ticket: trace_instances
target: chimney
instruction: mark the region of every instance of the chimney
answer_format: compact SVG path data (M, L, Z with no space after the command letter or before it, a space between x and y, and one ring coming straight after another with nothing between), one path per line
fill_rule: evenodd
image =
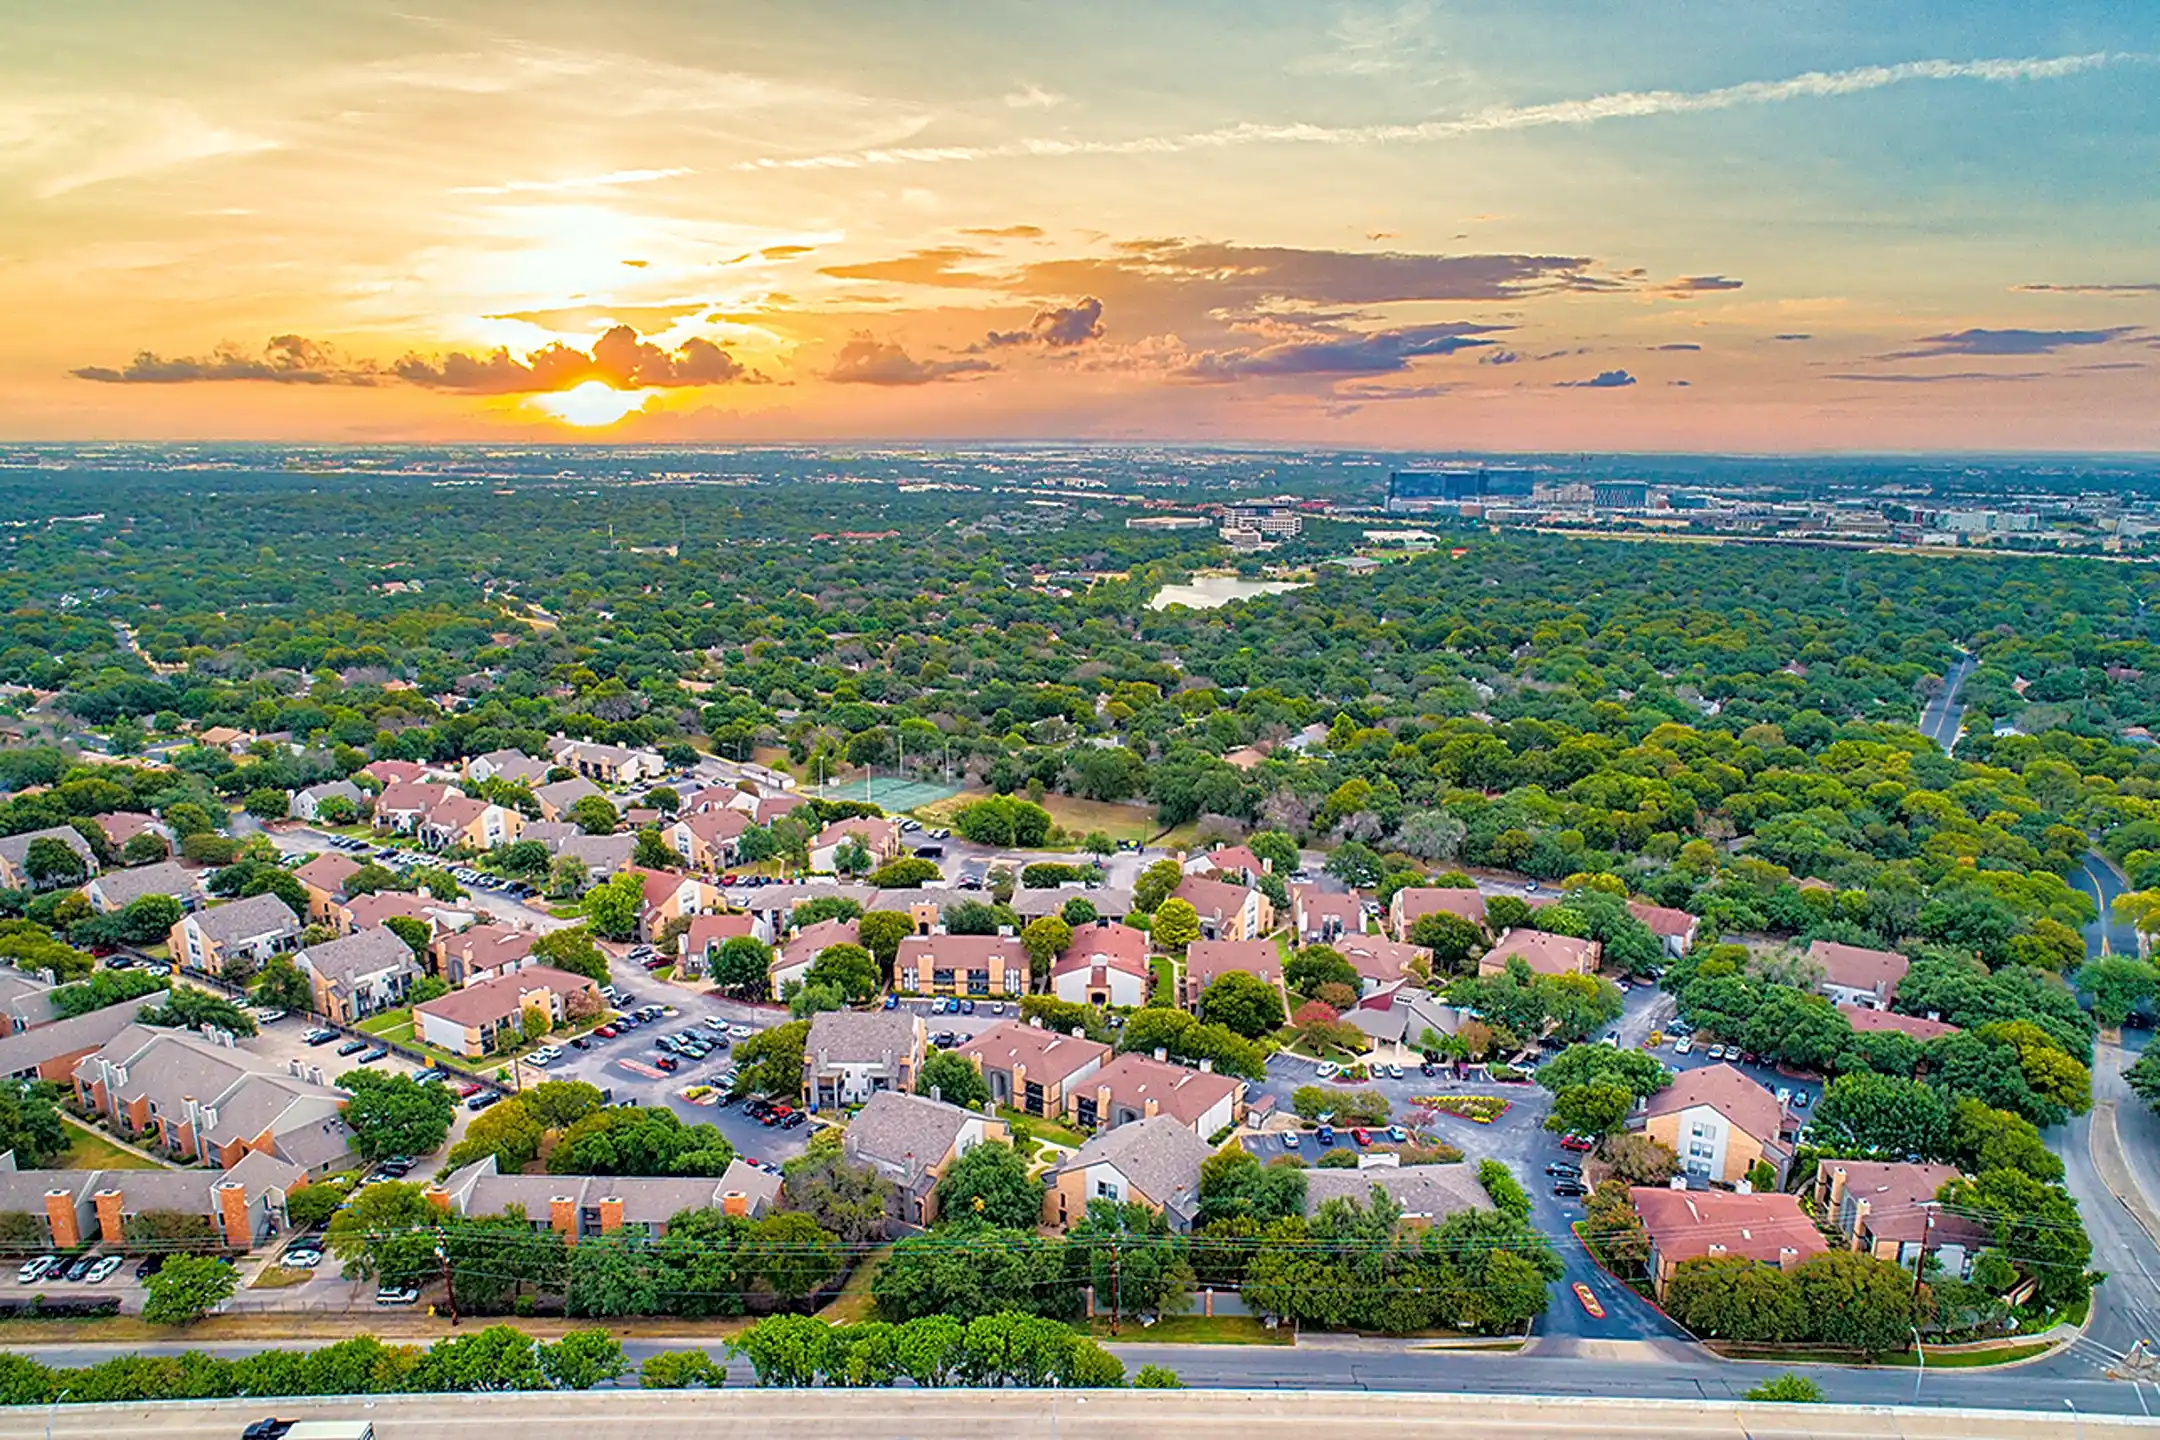
M50 1189L45 1192L45 1208L54 1248L60 1250L73 1249L81 1243L80 1223L72 1192L62 1189Z
M244 1186L236 1182L223 1182L214 1187L225 1243L234 1249L245 1249L252 1245L253 1238L249 1218L249 1210Z
M446 1212L451 1208L450 1195L447 1188L438 1183L430 1183L423 1192L426 1200L438 1210Z
M1198 1063L1198 1068L1201 1073L1206 1074L1213 1072L1213 1062L1211 1058L1202 1058Z
M624 1221L623 1214L624 1206L620 1196L604 1196L598 1201L600 1227L603 1234L613 1233L622 1229Z
M575 1200L570 1196L552 1196L549 1203L550 1219L550 1228L569 1242L575 1242L578 1229Z
M1076 1026L1070 1032L1073 1038L1080 1039L1086 1039L1086 1034L1084 1027Z
M109 1245L120 1246L125 1242L122 1192L116 1189L102 1189L94 1195L95 1210L102 1242Z
M1841 1204L1848 1187L1848 1172L1842 1164L1834 1167L1830 1173L1830 1182L1827 1199L1829 1204L1833 1209Z
M1153 1052L1153 1058L1158 1062L1167 1063L1167 1052L1166 1047L1157 1046Z
M1675 1175L1668 1182L1668 1188L1683 1192L1687 1189L1686 1178L1681 1175Z

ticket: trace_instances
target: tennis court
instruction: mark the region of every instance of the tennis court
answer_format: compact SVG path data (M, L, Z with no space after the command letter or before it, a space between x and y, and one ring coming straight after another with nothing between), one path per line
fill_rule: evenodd
M893 777L876 777L869 780L851 781L827 786L816 792L819 798L873 803L890 812L910 810L946 799L959 793L962 787L923 780L904 780Z

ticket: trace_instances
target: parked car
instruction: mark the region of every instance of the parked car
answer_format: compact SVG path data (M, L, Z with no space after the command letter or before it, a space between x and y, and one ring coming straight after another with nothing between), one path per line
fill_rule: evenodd
M1725 1046L1717 1042L1708 1047L1705 1053L1708 1058L1714 1061L1725 1059L1726 1051Z
M78 1257L69 1263L62 1278L71 1283L78 1283L82 1281L98 1261L98 1257L87 1253Z
M482 1090L466 1099L466 1108L470 1111L479 1112L495 1104L500 1098L499 1094L491 1090Z
M1404 1066L1392 1063L1386 1066L1386 1072L1389 1079L1400 1080L1405 1078Z
M1811 1104L1812 1098L1811 1093L1805 1090L1797 1090L1794 1094L1792 1103L1795 1108L1806 1108Z
M1583 1172L1579 1166L1566 1162L1554 1162L1546 1165L1545 1172L1548 1176L1572 1178L1579 1178Z
M1316 1073L1317 1079L1326 1080L1335 1078L1340 1072L1340 1067L1331 1062L1322 1062L1317 1066Z
M341 1056L348 1056L355 1055L368 1048L370 1043L365 1040L356 1038L348 1040L339 1046L336 1053Z
M134 1268L133 1275L138 1282L144 1280L162 1270L166 1257L162 1254L154 1254L141 1259Z
M364 1066L377 1063L387 1058L390 1053L386 1047L379 1045L367 1050L358 1056L357 1063Z
M1575 1133L1563 1135L1559 1143L1562 1148L1572 1151L1586 1153L1595 1149L1596 1143L1594 1138Z
M1324 1148L1332 1146L1335 1138L1333 1128L1323 1123L1315 1130L1315 1139L1317 1144Z
M1301 1148L1301 1142L1299 1133L1295 1131L1284 1132L1281 1138L1283 1147L1287 1150L1297 1150Z
M419 1298L419 1291L412 1287L378 1289L374 1304L384 1307L402 1306L416 1304Z
M1399 1125L1389 1125L1386 1131L1386 1137L1390 1142L1399 1144L1406 1143L1409 1138L1408 1133L1404 1127Z
M1553 1184L1551 1192L1555 1197L1582 1197L1588 1193L1586 1186L1578 1179L1561 1178Z
M1370 1146L1372 1136L1369 1130L1363 1127L1355 1127L1350 1131L1352 1139L1357 1146L1362 1147Z
M1684 1034L1675 1041L1673 1048L1676 1054L1684 1055L1691 1053L1694 1047L1691 1038Z
M51 1255L43 1255L27 1260L18 1268L17 1279L19 1284L33 1284L45 1278L59 1264L58 1257Z
M675 1056L665 1053L654 1056L652 1062L655 1066L663 1071L672 1073L679 1070L681 1062Z
M897 1009L899 1004L899 997L897 993L889 993L883 998L882 1009L889 1011Z
M755 1029L747 1024L730 1024L727 1032L730 1038L736 1040L748 1039L756 1033Z
M461 1098L469 1099L482 1091L483 1087L478 1081L464 1081L457 1084L454 1088L456 1095Z
M318 1246L310 1245L296 1245L288 1249L279 1259L278 1263L282 1268L312 1270L322 1263L323 1253Z

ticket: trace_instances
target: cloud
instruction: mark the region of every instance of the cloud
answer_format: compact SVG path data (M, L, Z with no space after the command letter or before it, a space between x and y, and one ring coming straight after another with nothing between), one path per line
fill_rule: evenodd
M1512 328L1464 322L1447 322L1366 333L1312 336L1247 350L1201 352L1193 356L1182 372L1189 378L1214 382L1285 376L1382 374L1408 371L1412 359L1453 354L1464 349L1494 345L1483 335Z
M1925 374L1895 373L1835 373L1824 375L1825 379L1850 382L1905 384L1925 384L1967 382L2023 382L2048 378L2045 371L1997 372L1965 371L1960 372Z
M981 343L984 348L1001 348L1038 344L1053 349L1069 349L1099 338L1104 334L1101 319L1104 303L1091 295L1070 306L1044 308L1037 311L1026 329L1002 332L991 331Z
M1657 345L1651 348L1656 351L1663 352L1700 352L1703 348L1699 343L1685 342L1676 342Z
M1495 349L1478 356L1477 364L1497 366L1517 363L1523 358L1519 352Z
M452 187L451 194L502 195L520 193L547 193L607 188L650 183L691 175L697 172L685 166L656 169L626 169L599 174L551 180L514 180L497 184Z
M897 343L881 342L868 332L857 332L840 350L825 378L835 383L853 383L886 386L916 386L954 377L993 372L997 367L983 360L928 361L914 359Z
M1908 359L1947 356L2027 356L2055 353L2063 349L2101 345L2143 333L2137 326L2120 326L2094 330L1973 329L1921 337L1916 348L1885 355L1884 359Z
M1185 134L1109 140L1031 137L989 146L900 146L793 156L765 156L738 162L737 169L853 169L903 165L968 163L1000 159L1138 155L1214 150L1262 144L1349 145L1436 143L1480 135L1543 128L1589 126L1612 120L1718 112L1731 109L1859 94L1908 83L1967 80L2000 84L2062 78L2110 66L2152 63L2153 56L2126 53L2096 52L2055 57L1995 58L1964 61L1929 59L1827 72L1815 71L1775 80L1751 81L1703 91L1629 91L1522 106L1498 106L1446 120L1359 126L1248 122Z
M768 260L777 260L793 258L802 255L812 253L816 247L808 245L790 244L765 247L757 252L760 258Z
M596 379L617 389L672 388L716 385L757 378L726 350L706 339L694 337L673 353L642 340L630 325L615 325L602 334L589 352L556 342L517 360L504 348L482 357L456 351L434 360L410 353L394 364L394 373L409 383L426 388L482 394L505 394L559 391Z
M49 200L86 188L220 159L248 156L280 148L278 140L230 128L187 103L168 99L139 99L99 93L35 97L0 96L0 172L21 171L35 199Z
M1034 83L1024 83L1020 88L1005 95L1003 99L1006 106L1015 109L1044 109L1055 108L1067 103L1067 97L1049 91Z
M123 367L84 366L70 372L77 378L107 384L181 384L207 382L246 381L307 385L376 385L384 378L377 367L343 360L329 347L296 334L273 337L259 354L251 354L230 343L221 345L205 358L163 357L146 350Z
M1408 0L1392 10L1381 11L1359 6L1343 6L1338 12L1337 22L1328 32L1336 47L1331 51L1299 60L1289 68L1295 73L1363 77L1407 68L1422 51L1419 34L1430 10L1426 0Z
M1690 299L1700 294L1739 290L1744 282L1719 275L1681 277L1659 288L1657 293L1671 298Z
M1566 382L1557 382L1559 388L1577 388L1610 389L1630 387L1637 383L1636 377L1624 369L1602 371L1589 380Z
M2139 282L2132 283L2064 284L2034 283L2011 286L2013 292L2077 295L2137 295L2160 294L2160 283Z
M1452 392L1461 387L1448 383L1438 383L1394 386L1368 382L1346 382L1336 386L1331 393L1334 399L1363 403L1376 401L1387 402L1435 398Z
M1806 342L1813 338L1811 334L1803 332L1792 332L1773 335L1771 339L1778 342Z
M819 273L833 278L926 285L980 288L1000 284L997 277L978 272L956 269L961 262L988 258L984 252L963 246L944 246L924 249L892 259L820 268Z
M1025 239L1040 238L1046 233L1041 227L1027 224L1018 224L1009 226L990 228L962 228L959 233L972 236L990 238L1008 238Z

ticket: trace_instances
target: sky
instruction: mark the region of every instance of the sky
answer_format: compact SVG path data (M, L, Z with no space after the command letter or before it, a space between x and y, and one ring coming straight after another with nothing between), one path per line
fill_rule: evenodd
M2160 9L2147 0L1663 0L1452 0L1043 3L1039 1L464 0L103 0L93 5L0 4L0 438L703 442L852 439L1136 439L1532 451L2160 451Z

